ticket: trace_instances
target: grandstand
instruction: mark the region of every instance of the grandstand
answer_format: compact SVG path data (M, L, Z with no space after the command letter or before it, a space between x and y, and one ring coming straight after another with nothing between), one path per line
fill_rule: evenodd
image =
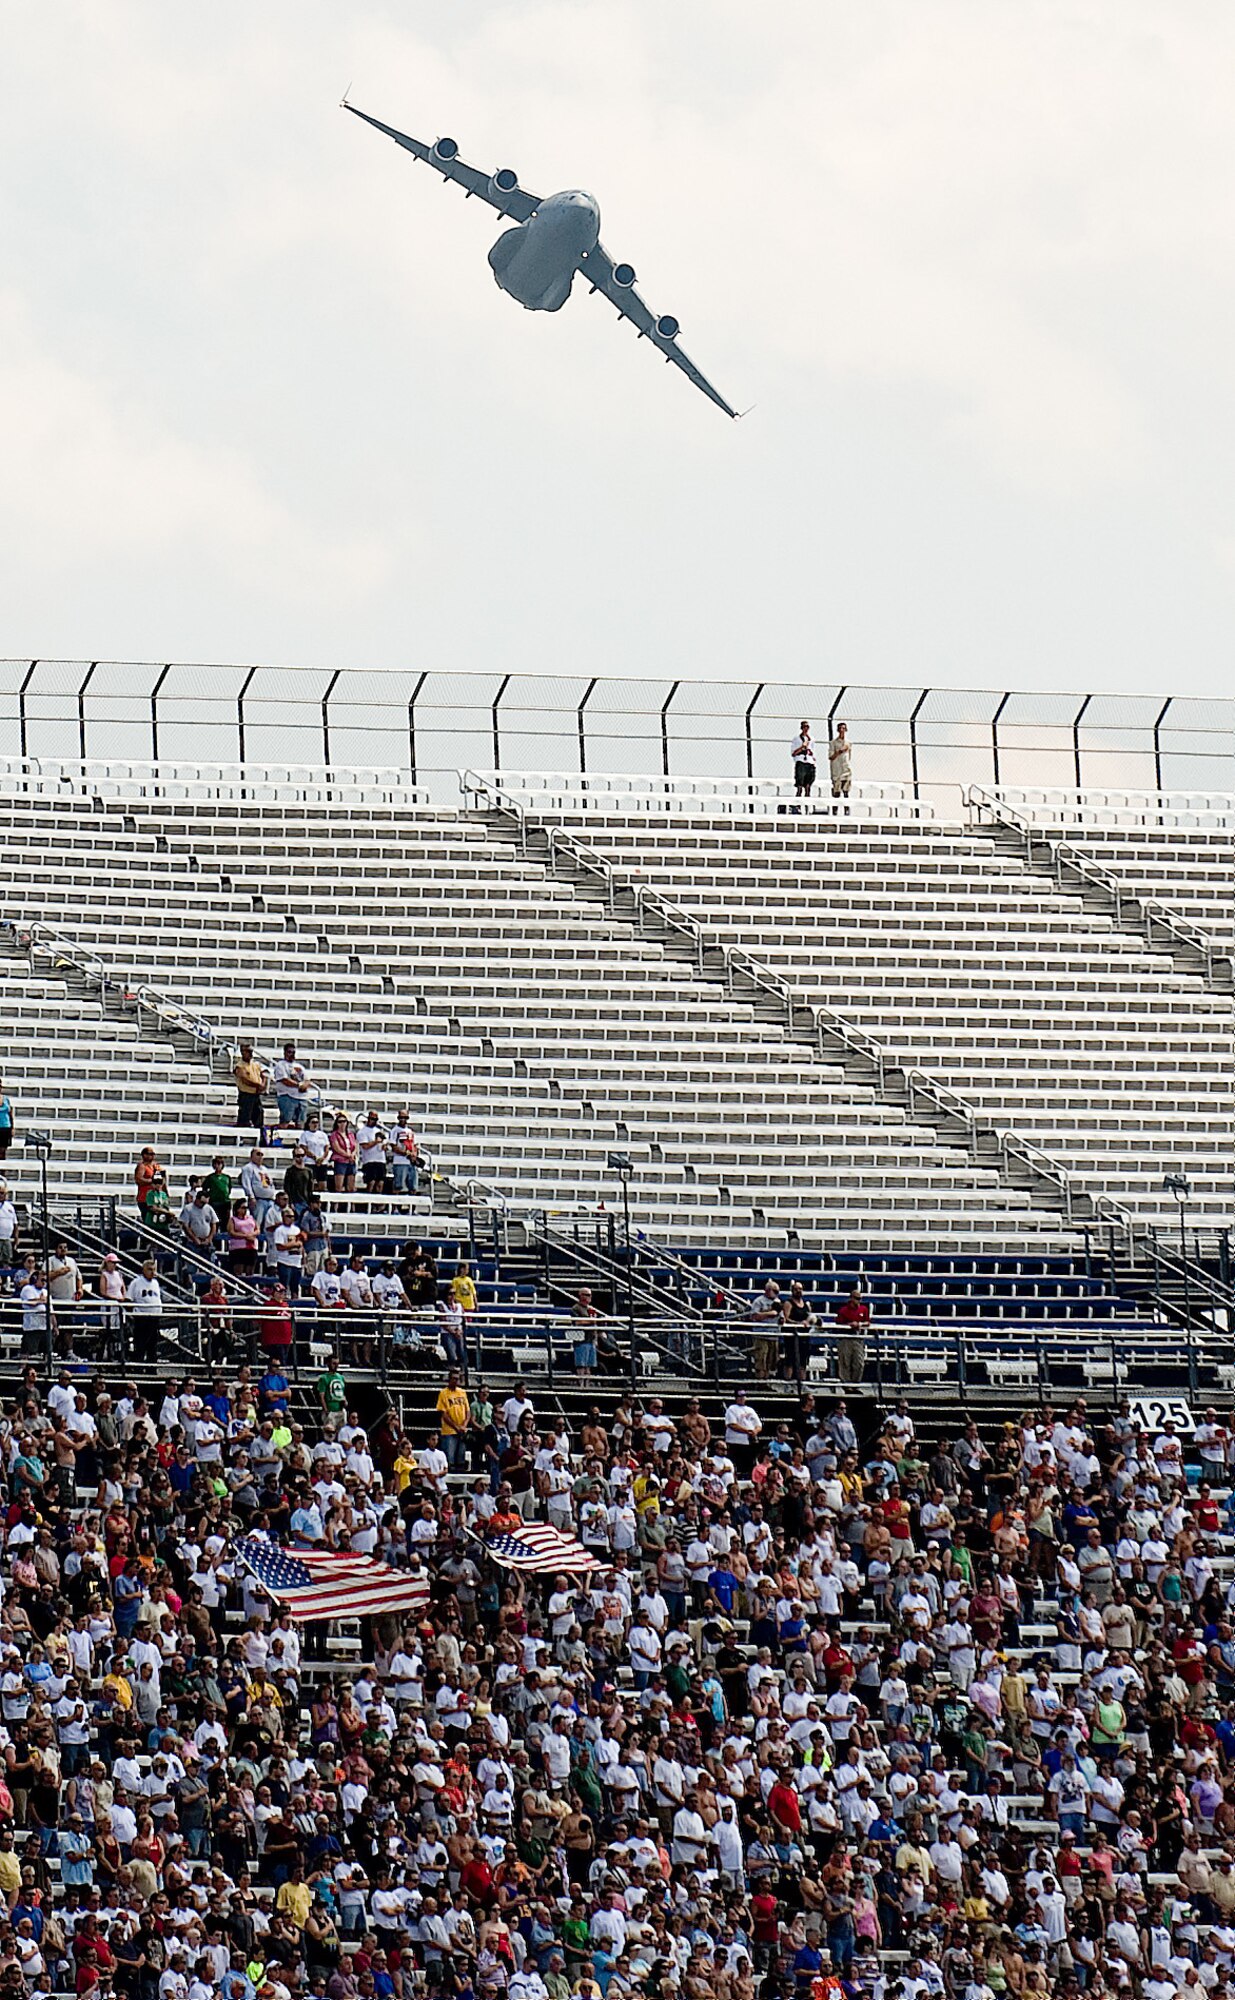
M0 980L12 1037L4 1076L23 1125L50 1131L48 1170L57 1217L114 1201L130 1219L133 1161L153 1144L177 1190L219 1152L237 1172L250 1135L236 1133L229 1067L244 1034L269 1055L295 1038L328 1112L409 1109L437 1168L432 1187L393 1206L358 1192L331 1198L337 1246L394 1256L409 1232L477 1249L477 1213L496 1218L481 1275L502 1366L569 1341L561 1314L571 1286L588 1276L620 1304L628 1278L615 1150L630 1159L638 1301L648 1366L703 1365L705 1333L772 1269L804 1275L826 1319L855 1275L868 1286L898 1379L1012 1383L1043 1378L1029 1345L1054 1337L1060 1380L1153 1373L1177 1381L1159 1327L1202 1319L1209 1381L1227 1364L1232 1085L1232 800L1226 794L921 784L872 773L848 800L796 802L772 779L457 769L354 768L31 757L26 709L19 744L0 770L6 865ZM1178 1211L1166 1180L1186 1173L1188 1256L1173 1250ZM17 1152L9 1176L33 1198L29 1156ZM650 1325L667 1314L689 1321L689 1338ZM742 1341L718 1351L742 1366Z

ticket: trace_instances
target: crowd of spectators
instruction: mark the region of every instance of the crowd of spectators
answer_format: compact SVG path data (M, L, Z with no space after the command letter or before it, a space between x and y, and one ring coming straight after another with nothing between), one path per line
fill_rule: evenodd
M740 1388L722 1413L623 1394L571 1431L521 1382L503 1399L451 1370L417 1435L358 1422L345 1373L331 1366L299 1400L275 1364L142 1387L65 1367L50 1386L30 1366L4 1420L4 1590L0 1619L0 1994L148 2000L404 2000L421 1992L451 2000L763 2000L1026 2000L1041 1993L1226 2000L1235 1952L1235 1649L1223 1552L1232 1439L1212 1412L1196 1430L1192 1479L1173 1427L1149 1435L1123 1410L1095 1429L1084 1406L1035 1410L997 1434L919 1435L903 1402L862 1436L847 1405L810 1396L768 1418ZM264 1597L233 1557L240 1531L302 1548L346 1548L424 1575L429 1609L365 1623L352 1657L347 1632L295 1625ZM519 1574L494 1562L485 1545L538 1519L576 1537L595 1562L588 1576Z

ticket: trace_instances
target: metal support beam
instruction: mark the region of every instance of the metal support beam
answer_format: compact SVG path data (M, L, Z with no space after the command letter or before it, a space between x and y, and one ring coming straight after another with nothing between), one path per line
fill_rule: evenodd
M330 766L330 734L329 701L335 685L340 675L341 670L335 670L321 700L323 767L328 771Z
M151 691L151 739L152 761L157 763L159 759L158 721L158 695L165 679L170 671L170 663L163 665ZM83 760L85 755L84 744L84 723L83 726Z
M747 776L748 780L754 780L752 719L754 711L766 684L761 682L756 686L754 694L746 709L744 718Z
M500 704L511 677L508 672L503 678L494 698L492 706L492 727L493 761L495 771L501 771L501 753L499 712Z
M670 707L681 685L680 681L674 681L661 710L662 765L664 778L668 779L671 775L670 764L668 726L668 716Z
M1003 712L1011 697L1011 692L1004 692L991 720L992 756L993 784L997 790L1001 784L1000 767L1000 750L998 732L998 724Z
M1083 789L1082 766L1082 758L1080 742L1080 726L1084 715L1092 700L1092 695L1086 695L1074 719L1073 728L1074 763L1076 788L1078 792Z

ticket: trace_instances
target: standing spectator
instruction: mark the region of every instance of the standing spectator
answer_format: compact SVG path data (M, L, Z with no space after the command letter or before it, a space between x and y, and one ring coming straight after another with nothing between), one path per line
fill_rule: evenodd
M254 1147L241 1173L241 1185L248 1204L249 1211L256 1226L258 1240L264 1239L275 1205L276 1190L274 1180L264 1161L264 1155L260 1147Z
M158 1346L162 1320L162 1298L155 1260L147 1257L143 1262L140 1271L131 1279L127 1288L127 1297L132 1313L134 1336L134 1357L139 1361L153 1363L157 1360Z
M372 1194L379 1195L385 1193L387 1166L387 1134L375 1109L370 1109L356 1131L356 1142L362 1178L365 1189Z
M333 1185L336 1192L354 1192L358 1151L357 1138L345 1114L341 1112L336 1114L328 1139L333 1175Z
M307 1120L311 1083L303 1064L298 1060L295 1043L290 1041L284 1044L282 1057L276 1060L271 1075L279 1111L280 1129L300 1129Z
M461 1262L449 1284L449 1295L453 1302L457 1304L465 1316L475 1312L478 1304L478 1297L476 1287L470 1273L470 1265L466 1262Z
M219 1232L218 1217L209 1203L204 1188L199 1187L192 1200L186 1203L180 1212L179 1224L187 1245L200 1255L207 1258L212 1257Z
M315 1182L303 1145L297 1144L293 1149L291 1161L284 1173L283 1189L298 1216L314 1192Z
M866 1359L866 1345L865 1336L870 1324L871 1314L869 1303L863 1298L861 1283L855 1283L850 1288L848 1297L836 1314L836 1324L842 1329L837 1341L837 1371L839 1380L845 1384L861 1383L864 1374Z
M136 1199L140 1217L144 1222L147 1218L147 1209L152 1188L161 1172L154 1147L146 1146L141 1149L139 1159L134 1169L134 1179L136 1190Z
M590 1288L584 1287L579 1291L571 1317L573 1333L573 1360L576 1373L581 1379L591 1379L596 1369L597 1354L594 1322L601 1317L592 1302L593 1295Z
M398 1111L389 1134L391 1153L390 1157L392 1188L396 1195L418 1192L419 1150L415 1132L412 1127L410 1110L405 1108Z
M49 1291L54 1305L74 1307L84 1299L84 1287L79 1267L70 1254L66 1243L61 1239L53 1245L47 1271Z
M0 1165L6 1160L14 1136L15 1122L13 1106L1 1080L0 1083Z
M445 1357L449 1364L461 1370L466 1381L467 1354L464 1312L457 1300L449 1293L438 1305L439 1336Z
M239 1054L232 1071L237 1093L237 1127L241 1129L255 1129L259 1132L261 1145L266 1143L266 1130L263 1098L270 1081L269 1074L264 1065L255 1057L253 1043L245 1041L240 1043Z
M285 1288L279 1283L273 1287L269 1298L260 1311L258 1321L259 1341L267 1360L268 1372L278 1365L283 1372L292 1359L293 1339L293 1323L291 1309Z
M837 724L836 732L829 745L831 792L833 798L849 798L851 785L851 746L846 723L842 721Z
M809 721L802 719L798 736L791 749L794 766L795 793L797 797L810 797L817 776L816 755Z
M233 1275L243 1278L251 1278L256 1270L258 1230L257 1222L250 1212L247 1197L238 1194L232 1203L227 1231L228 1265Z
M314 1192L299 1219L303 1242L303 1272L306 1282L311 1282L330 1254L331 1242L329 1222L322 1208L320 1196Z
M788 1331L783 1362L785 1378L803 1382L810 1355L809 1332L816 1323L816 1314L805 1298L801 1281L792 1281L790 1295L783 1308L783 1323Z
M6 1273L15 1264L18 1233L18 1219L17 1210L6 1185L0 1181L0 1274Z
M316 1110L310 1110L301 1139L316 1187L325 1190L330 1178L330 1148L328 1135L322 1131L320 1115Z
M210 1172L204 1179L202 1184L208 1200L216 1214L220 1240L227 1234L232 1193L232 1180L226 1169L223 1156L216 1156L212 1159Z
M725 1410L725 1445L739 1478L747 1478L754 1462L757 1445L763 1426L761 1417L750 1402L745 1388L739 1388L733 1401Z
M452 1367L449 1371L446 1385L438 1392L435 1407L438 1416L442 1448L451 1471L465 1471L467 1464L467 1434L471 1424L471 1407L467 1390L462 1385L459 1368Z
M751 1319L755 1328L752 1357L754 1374L759 1381L769 1379L775 1370L780 1342L779 1338L785 1303L777 1280L769 1278L754 1300L751 1310Z
M95 1294L101 1302L100 1309L105 1348L110 1348L119 1359L121 1355L124 1308L127 1292L117 1253L109 1252L104 1256L95 1284Z
M280 1287L289 1299L294 1300L300 1292L303 1267L304 1238L294 1214L289 1207L273 1233L276 1271Z
M19 1296L22 1312L23 1347L28 1351L36 1351L40 1339L49 1342L56 1330L55 1316L52 1311L46 1275L35 1259L25 1273Z

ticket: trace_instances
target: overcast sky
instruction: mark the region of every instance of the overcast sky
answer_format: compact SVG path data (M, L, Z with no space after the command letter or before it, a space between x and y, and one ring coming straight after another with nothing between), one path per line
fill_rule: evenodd
M1232 478L1235 13L1226 0L899 0L556 0L213 0L207 9L142 0L7 4L0 216L0 654L556 671L1228 693L1235 589L1235 482ZM535 192L584 185L598 196L607 248L636 265L649 304L682 320L684 347L747 418L732 424L621 324L604 300L579 293L559 315L527 314L496 289L485 258L498 220L337 107L347 85L356 104L424 139L448 132L477 166L512 165Z

